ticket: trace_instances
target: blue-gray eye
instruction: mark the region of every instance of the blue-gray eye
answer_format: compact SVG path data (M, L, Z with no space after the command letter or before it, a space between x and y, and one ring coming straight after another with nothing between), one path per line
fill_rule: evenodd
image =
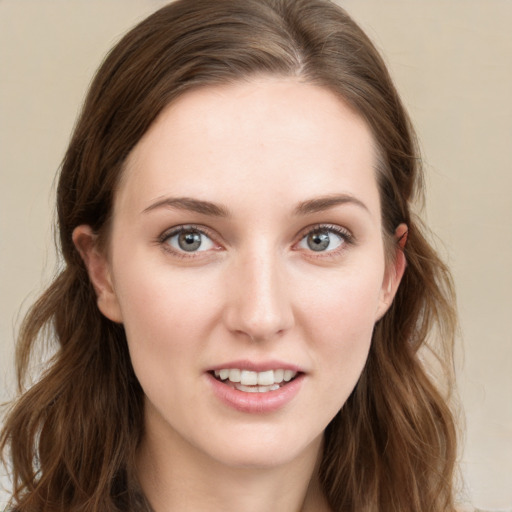
M172 248L178 251L191 252L201 252L214 248L214 243L210 238L202 232L195 229L181 229L181 230L169 237L166 241Z
M299 243L299 247L317 252L328 252L336 249L345 242L345 238L340 234L331 229L316 229L305 236Z

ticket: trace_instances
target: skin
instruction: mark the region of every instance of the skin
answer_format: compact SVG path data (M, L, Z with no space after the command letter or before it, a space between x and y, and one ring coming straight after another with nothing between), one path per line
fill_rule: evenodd
M139 473L143 488L156 512L176 510L315 511L329 510L315 479L324 428L339 411L356 384L368 355L373 327L391 304L406 265L401 250L386 265L375 165L374 141L364 121L337 97L325 89L293 79L263 78L233 85L203 88L186 94L166 108L130 154L115 200L113 219L107 251L101 251L89 226L76 227L73 238L86 264L97 293L99 310L112 321L124 323L133 366L146 395L146 434L140 450ZM207 370L233 360L265 361L278 360L299 366L305 375L299 391L288 404L270 413L248 413L231 408L214 396ZM181 250L176 236L164 239L173 228L192 225L205 232L200 251L188 252ZM322 225L329 242L326 250L313 251L308 244L308 233ZM215 203L223 212L195 211L187 201L164 203L170 198L187 198ZM398 226L396 239L404 233L406 226Z

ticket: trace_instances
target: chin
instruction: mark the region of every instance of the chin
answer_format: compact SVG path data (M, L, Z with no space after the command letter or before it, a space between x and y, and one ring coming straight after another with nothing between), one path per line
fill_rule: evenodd
M214 443L215 448L210 452L212 457L227 467L251 469L270 469L288 465L304 457L316 459L323 440L323 431L311 441L305 438L299 439L295 436L290 436L288 431L281 434L262 431L257 431L254 435L248 436L239 435Z

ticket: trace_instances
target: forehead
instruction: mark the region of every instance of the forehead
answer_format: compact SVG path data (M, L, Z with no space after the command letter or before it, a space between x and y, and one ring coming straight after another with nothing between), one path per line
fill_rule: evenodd
M133 205L162 195L178 193L210 200L212 194L236 196L237 187L263 198L270 196L295 197L335 192L362 193L362 189L370 188L376 202L375 145L370 131L365 122L341 99L325 88L291 79L263 78L247 82L202 88L186 93L164 110L136 146L128 158L118 194Z

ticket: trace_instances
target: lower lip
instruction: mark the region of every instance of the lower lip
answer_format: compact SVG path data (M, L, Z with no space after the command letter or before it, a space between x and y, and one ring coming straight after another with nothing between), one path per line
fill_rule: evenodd
M284 407L293 400L298 393L304 380L304 376L302 373L294 379L278 389L273 391L263 392L246 392L235 389L221 382L208 372L207 377L211 385L216 396L226 405L238 411L248 413L258 414L274 412Z

